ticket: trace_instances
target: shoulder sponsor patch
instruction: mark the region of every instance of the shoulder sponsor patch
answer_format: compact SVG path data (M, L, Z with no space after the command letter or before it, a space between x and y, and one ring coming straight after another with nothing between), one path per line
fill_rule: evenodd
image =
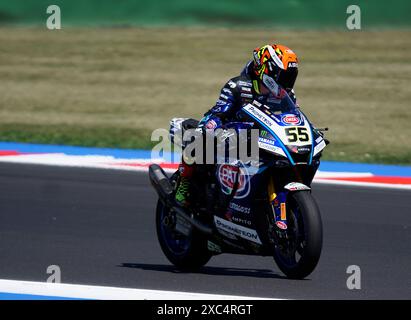
M237 83L241 86L250 87L251 89L252 85L251 80L250 82L244 81L240 81Z
M241 87L241 91L250 93L251 92L251 88L245 87Z
M235 88L236 87L236 83L234 81L230 80L228 83L228 84L231 88Z
M251 94L245 93L241 93L241 97L246 98L252 99L253 97L253 95Z

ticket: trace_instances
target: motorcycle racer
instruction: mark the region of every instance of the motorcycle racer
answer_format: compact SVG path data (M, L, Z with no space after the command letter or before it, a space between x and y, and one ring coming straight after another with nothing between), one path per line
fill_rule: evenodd
M277 44L268 44L253 50L253 57L246 65L239 76L232 78L225 84L221 90L220 95L214 106L207 112L199 123L199 127L203 127L207 129L215 129L223 127L224 123L237 120L237 112L242 108L242 106L255 100L263 104L267 104L277 99L280 93L280 87L286 90L292 100L296 103L296 97L293 89L298 73L298 59L296 54L289 48L285 46ZM177 203L182 206L188 206L188 197L191 183L191 179L195 171L196 164L188 165L183 158L179 168L180 174L180 179L175 198Z

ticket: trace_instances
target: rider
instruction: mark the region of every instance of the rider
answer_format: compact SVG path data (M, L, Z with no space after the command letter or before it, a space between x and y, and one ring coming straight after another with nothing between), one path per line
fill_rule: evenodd
M222 127L224 123L231 121L236 119L236 114L244 104L250 103L256 100L261 103L270 103L270 100L274 101L279 94L279 85L286 90L292 100L296 103L296 99L293 88L298 72L298 59L295 53L289 48L285 46L277 44L269 44L253 50L253 59L248 62L240 75L229 80L222 89L219 98L214 107L208 111L200 122L199 127L204 127L207 129L216 129ZM179 168L180 174L180 180L175 199L182 206L187 206L187 200L191 183L191 179L195 170L195 164L189 165L185 162L184 156Z

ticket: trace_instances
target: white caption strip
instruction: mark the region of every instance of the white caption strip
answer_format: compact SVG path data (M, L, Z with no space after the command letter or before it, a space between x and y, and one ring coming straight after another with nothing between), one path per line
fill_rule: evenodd
M256 297L212 294L187 292L157 290L139 289L112 287L94 286L71 284L54 283L8 280L0 280L0 293L13 294L18 294L65 298L93 299L104 300L260 300L264 299L277 300L277 299Z

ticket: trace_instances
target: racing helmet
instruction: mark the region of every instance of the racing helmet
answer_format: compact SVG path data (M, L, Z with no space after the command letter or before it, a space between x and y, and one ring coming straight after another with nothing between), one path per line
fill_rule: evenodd
M289 48L285 46L277 44L273 44L271 45L267 45L254 49L253 53L254 69L254 75L253 86L257 93L260 93L260 85L263 84L269 91L275 95L278 95L279 90L278 85L287 91L292 90L298 74L298 59L296 54Z

